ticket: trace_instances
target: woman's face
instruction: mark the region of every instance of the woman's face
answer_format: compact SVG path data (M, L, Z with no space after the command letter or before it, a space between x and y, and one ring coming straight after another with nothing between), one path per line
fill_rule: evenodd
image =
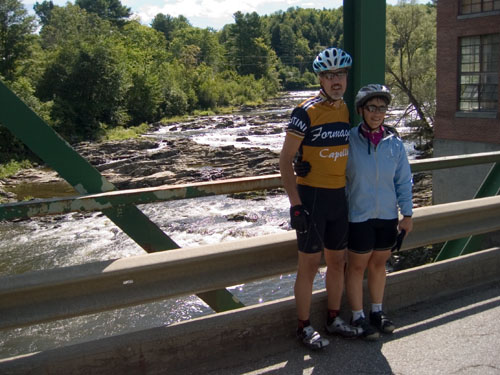
M383 99L379 98L373 98L368 100L362 108L364 120L366 124L373 130L379 128L383 122L385 118L385 114L387 110L387 104Z

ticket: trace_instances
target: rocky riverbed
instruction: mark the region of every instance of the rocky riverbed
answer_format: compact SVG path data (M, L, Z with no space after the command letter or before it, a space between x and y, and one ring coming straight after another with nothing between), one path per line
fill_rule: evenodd
M229 146L216 147L200 144L186 138L181 138L174 141L164 141L153 139L136 139L98 143L81 143L76 145L75 149L119 189L126 189L178 184L252 176L261 176L279 173L279 153L267 149ZM0 181L0 193L5 202L18 200L15 194L11 192L15 186L31 183L35 183L39 185L63 182L57 173L47 168L39 167L23 170L11 177ZM432 204L432 186L430 174L420 173L414 176L414 200L416 207Z
M279 155L275 152L260 148L238 148L234 146L214 147L199 144L189 139L178 139L174 141L159 141L152 139L132 139L132 140L97 143L79 143L74 148L95 167L104 176L119 189L125 189L197 182L248 176L258 176L279 173L278 159ZM13 201L17 200L15 194L7 192L15 186L30 183L35 183L40 185L54 183L62 180L57 173L49 169L40 167L24 170L9 178L3 179L0 186L4 200Z

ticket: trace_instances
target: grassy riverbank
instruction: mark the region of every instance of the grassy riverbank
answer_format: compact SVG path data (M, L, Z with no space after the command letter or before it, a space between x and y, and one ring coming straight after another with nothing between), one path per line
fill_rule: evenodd
M20 170L29 168L33 167L32 161L26 160L19 161L13 160L10 161L3 164L0 164L0 179L3 178L9 177L16 174Z

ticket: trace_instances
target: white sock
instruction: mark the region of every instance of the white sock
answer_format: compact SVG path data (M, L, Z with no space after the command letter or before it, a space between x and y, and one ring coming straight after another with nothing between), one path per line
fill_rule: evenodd
M371 307L371 311L374 312L378 312L382 311L382 303L376 304L372 303Z
M359 310L357 311L352 311L352 321L355 321L359 319L360 318L365 318L365 316L363 310Z

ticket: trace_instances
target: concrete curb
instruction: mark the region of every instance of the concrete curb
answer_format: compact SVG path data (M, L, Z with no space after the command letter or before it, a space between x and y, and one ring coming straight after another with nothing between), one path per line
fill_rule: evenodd
M8 359L0 360L0 373L5 374L108 374L112 373L133 374L156 374L169 372L200 373L201 369L210 367L223 359L226 365L236 365L241 358L282 352L296 344L293 333L296 322L294 298L287 298L259 305L208 316L164 327L137 332ZM458 258L390 274L387 280L385 306L393 311L424 301L435 299L484 284L500 280L500 248L493 248ZM323 290L314 293L311 320L320 330L325 318L326 294ZM348 310L344 304L343 311Z

